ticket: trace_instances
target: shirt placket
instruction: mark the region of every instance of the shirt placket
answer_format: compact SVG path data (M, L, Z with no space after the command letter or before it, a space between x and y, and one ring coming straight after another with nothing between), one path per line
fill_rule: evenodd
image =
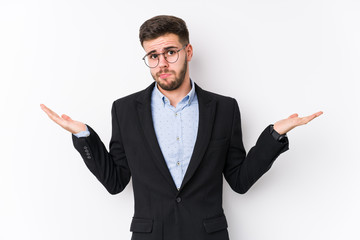
M176 126L176 141L178 149L178 158L176 164L176 169L177 175L176 173L177 181L177 188L180 188L181 183L182 179L182 170L183 144L183 137L181 129L182 129L181 112L182 111L179 111L174 113L175 120Z

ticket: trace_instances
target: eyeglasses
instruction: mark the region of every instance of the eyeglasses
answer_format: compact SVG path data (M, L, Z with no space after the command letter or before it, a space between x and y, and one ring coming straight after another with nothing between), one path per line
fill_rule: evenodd
M178 50L176 48L172 48L166 49L166 51L162 53L149 53L142 58L147 66L151 68L153 68L157 67L160 61L160 55L163 55L165 59L168 63L174 63L178 60L179 56L179 52L188 46L188 44L187 44Z

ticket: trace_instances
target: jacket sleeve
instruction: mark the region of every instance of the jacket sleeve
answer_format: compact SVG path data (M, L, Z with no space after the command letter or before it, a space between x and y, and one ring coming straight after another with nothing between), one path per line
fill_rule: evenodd
M109 193L116 194L122 191L126 186L130 180L131 174L127 161L123 145L116 111L115 101L112 106L111 115L112 113L112 134L109 147L109 153L103 143L95 131L91 127L87 125L90 135L87 137L77 137L72 135L73 144L76 150L79 152L88 168L103 185Z
M255 146L251 148L247 155L243 145L240 115L239 107L235 99L234 102L234 110L230 142L228 153L223 173L226 180L234 191L242 194L247 192L250 188L264 173L268 171L277 157L288 149L289 144L287 137L284 142L280 142L274 139L270 132L270 125L262 132L257 141Z

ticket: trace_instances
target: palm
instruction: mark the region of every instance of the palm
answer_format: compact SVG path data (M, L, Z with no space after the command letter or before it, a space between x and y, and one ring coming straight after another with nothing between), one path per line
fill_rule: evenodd
M287 118L279 121L274 124L274 129L280 134L284 134L288 132L294 128L298 126L300 126L306 124L315 118L321 115L324 112L319 111L319 112L313 114L305 117L298 117L298 114L294 114Z
M69 116L65 115L66 114L61 115L61 117L50 109L45 106L44 104L40 104L40 105L42 109L49 117L52 120L63 128L70 132L75 134L76 133L86 130L86 127L84 123L78 121L72 120Z

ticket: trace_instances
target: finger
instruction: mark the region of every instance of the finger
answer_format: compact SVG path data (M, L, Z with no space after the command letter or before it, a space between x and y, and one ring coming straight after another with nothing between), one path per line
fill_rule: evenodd
M48 116L48 117L61 126L64 126L65 122L64 123L64 119L60 118L60 116L53 111L51 109L47 107L43 104L40 105L41 107L45 112Z
M68 121L72 121L72 120L68 115L64 114L63 113L61 117L64 119Z
M316 117L317 117L323 114L323 113L324 112L320 111L316 113L315 112Z
M311 121L315 118L321 115L323 112L320 111L320 112L315 113L306 117L303 117L301 120L302 124L306 124Z
M54 112L43 104L40 105L43 111L45 111L45 112L50 118L54 117L58 117L59 119L59 116Z
M49 109L50 108L47 108L44 104L40 104L41 109L47 113Z

